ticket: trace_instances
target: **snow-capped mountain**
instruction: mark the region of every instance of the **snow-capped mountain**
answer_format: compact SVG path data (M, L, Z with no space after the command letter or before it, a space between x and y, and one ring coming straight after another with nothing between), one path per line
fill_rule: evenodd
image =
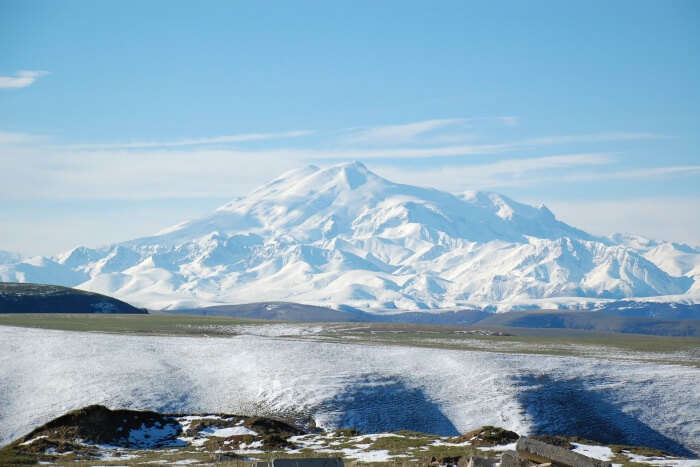
M609 238L615 242L626 246L635 250L643 255L647 259L655 264L664 271L673 276L684 276L693 278L694 282L688 292L696 294L700 293L700 248L681 243L669 242L660 242L636 235L624 234L615 234Z
M20 254L4 250L0 250L0 265L5 264L10 264L20 262L22 258Z
M222 206L209 216L179 224L155 235L97 249L79 247L53 258L38 258L0 267L0 280L53 283L113 295L137 305L158 308L278 300L333 306L345 305L372 310L418 310L476 306L503 309L531 305L552 307L589 305L603 299L673 296L674 300L693 300L700 294L698 249L670 243L659 243L628 236L597 237L557 220L545 206L532 207L494 193L472 192L456 194L394 183L377 175L358 162L323 169L311 166L287 173L245 196Z

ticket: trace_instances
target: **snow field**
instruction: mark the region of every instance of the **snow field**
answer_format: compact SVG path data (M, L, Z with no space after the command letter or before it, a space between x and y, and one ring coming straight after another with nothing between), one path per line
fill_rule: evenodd
M568 428L571 417L586 421L592 408L601 410L620 433L641 444L658 436L700 454L700 369L686 366L584 358L525 355L388 346L327 343L249 335L227 338L202 338L131 336L0 327L0 444L5 444L64 412L98 402L107 406L184 413L260 413L312 417L322 428L356 427L368 433L407 429L446 435L462 433L483 425L501 426L524 435L543 426ZM588 406L562 414L546 412L552 404L567 404L567 391L573 391Z

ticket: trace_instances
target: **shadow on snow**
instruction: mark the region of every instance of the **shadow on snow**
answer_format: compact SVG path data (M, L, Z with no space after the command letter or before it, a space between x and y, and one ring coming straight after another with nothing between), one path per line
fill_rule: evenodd
M527 375L517 378L517 383L525 389L519 393L518 399L525 412L533 422L532 434L541 434L575 436L607 444L619 444L645 446L665 451L682 456L695 457L694 453L680 443L656 431L633 416L624 412L606 399L606 392L587 389L583 381L578 379L560 380L554 379L547 375Z
M450 436L459 434L458 430L444 414L436 403L428 399L420 388L408 387L403 381L379 376L369 375L363 379L347 386L347 390L323 405L321 411L329 415L336 426L343 428L352 428L362 432L373 433L392 431L407 430Z

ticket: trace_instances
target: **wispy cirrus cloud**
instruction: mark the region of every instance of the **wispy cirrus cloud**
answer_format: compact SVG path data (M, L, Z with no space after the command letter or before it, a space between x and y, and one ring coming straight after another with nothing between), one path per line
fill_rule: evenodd
M21 70L16 72L15 76L0 76L0 89L12 89L23 88L31 85L40 77L49 73L45 71L39 71Z
M248 142L270 140L296 138L311 135L315 131L307 130L300 130L298 131L293 131L270 133L252 133L199 138L193 138L168 141L143 141L108 143L86 144L77 144L69 145L71 149L140 149L157 148L178 147L219 144Z
M523 143L531 145L548 145L557 144L580 143L589 143L615 141L629 141L667 138L667 136L655 133L637 132L612 132L608 133L557 136L532 138L523 141Z
M699 166L685 165L651 168L629 167L621 168L613 152L583 152L554 155L537 154L541 149L574 143L659 138L664 136L651 133L627 133L617 132L532 138L484 144L437 144L436 140L429 146L414 144L398 144L393 147L335 144L329 149L321 149L311 140L298 138L316 133L306 130L251 133L162 141L138 141L94 144L57 145L53 146L24 144L35 141L35 136L18 133L0 133L0 144L6 149L0 152L0 197L16 199L25 196L29 198L149 199L185 197L216 197L240 195L271 179L279 172L313 162L323 164L352 160L366 161L389 179L417 185L437 186L450 191L568 182L583 182L605 178L645 178L679 176L684 173L697 173ZM466 127L471 119L441 119L375 128L376 134L398 139L415 137L438 129L461 125ZM266 140L280 140L277 146L253 147L242 143ZM488 117L506 124L511 117ZM224 146L228 143L241 143L236 148ZM316 131L321 140L327 135ZM417 159L409 164L405 159Z
M483 117L461 118L435 119L399 124L384 125L367 128L352 128L344 138L344 142L349 143L372 144L399 144L416 142L420 138L429 136L433 139L448 141L453 140L464 140L468 135L464 135L464 130L471 127L474 122L494 121L507 126L516 126L520 120L515 116L498 116L494 117ZM442 133L439 137L435 138L435 133Z
M394 147L335 149L326 151L319 155L321 159L403 159L479 155L490 155L527 150L539 147L552 146L563 144L642 140L662 138L666 136L650 133L626 133L616 132L608 133L558 136L531 138L509 142L504 142L484 144L437 145L429 147L399 146Z
M542 171L568 169L597 166L604 166L614 163L615 159L612 154L604 153L581 153L529 158L506 159L484 164L462 165L446 165L438 167L416 169L407 169L396 167L379 167L378 172L389 178L393 178L404 183L427 186L441 186L450 191L462 191L468 189L482 189L527 184L532 180L536 180L537 173Z
M192 148L163 148L139 150L59 151L46 151L41 148L22 145L0 152L0 199L147 199L231 197L242 195L267 182L283 171L299 167L310 162L319 153L290 149L266 150L247 150ZM476 189L569 183L582 183L604 179L650 179L667 177L698 176L700 166L694 165L620 169L615 155L611 153L579 153L529 158L509 158L481 164L408 167L400 165L368 164L371 169L391 180L415 185L438 187L443 190L455 192Z
M352 143L404 143L413 141L419 136L446 127L452 127L465 123L467 119L459 118L451 119L435 119L403 124L387 125L355 130L345 139Z
M475 189L497 189L509 187L543 186L566 183L585 183L606 180L644 179L652 180L673 177L697 177L700 173L700 165L681 165L619 169L615 164L619 162L613 153L584 153L540 157L505 159L483 164L451 164L417 169L383 165L376 167L376 171L386 177L403 183L426 186L439 186L448 191L456 192Z
M499 120L506 125L511 126L515 126L519 124L519 117L515 116L503 116L499 117L494 117Z
M618 179L649 178L679 175L697 175L700 171L700 165L681 165L677 166L668 166L656 167L636 168L610 171L603 173L579 173L564 175L558 179L565 181L579 182L584 181L593 181L603 179Z

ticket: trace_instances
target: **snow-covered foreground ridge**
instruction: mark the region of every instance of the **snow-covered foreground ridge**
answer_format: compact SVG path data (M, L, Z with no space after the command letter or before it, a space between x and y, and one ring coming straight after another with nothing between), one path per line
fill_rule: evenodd
M524 435L538 432L577 435L612 443L649 446L683 455L700 454L700 369L690 366L578 357L562 357L326 342L247 335L225 338L131 336L0 327L0 446L65 412L91 404L103 404L113 408L149 409L167 413L252 413L309 416L322 428L354 427L368 433L406 429L451 436L485 425L501 426Z
M52 258L35 258L0 266L0 280L65 285L115 296L136 305L157 308L279 300L330 306L348 305L377 311L397 309L410 310L489 306L506 309L535 303L541 307L582 306L603 299L657 297L652 300L697 302L700 295L700 249L630 236L596 237L557 220L548 208L524 205L494 193L474 192L456 194L394 183L379 176L357 162L322 169L312 166L289 172L240 199L233 200L206 217L178 224L153 236L96 249L80 247Z

